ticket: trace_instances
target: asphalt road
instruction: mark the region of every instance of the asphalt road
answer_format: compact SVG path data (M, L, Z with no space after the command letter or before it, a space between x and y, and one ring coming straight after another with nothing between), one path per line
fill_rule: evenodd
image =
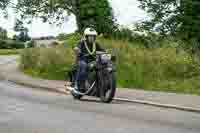
M100 103L98 99L91 99L85 98L81 101L76 101L70 96L63 95L31 88L16 85L6 81L0 81L0 133L85 133L149 133L200 133L200 114L196 113L180 111L172 109L166 109L136 104L126 103L114 101L112 104L106 104Z
M5 56L1 55L0 58L0 65L4 65L5 64L16 60L17 58L17 56L13 55L15 56L10 55L12 56L3 55Z
M153 107L136 104L114 102L111 104L101 104L98 100L94 99L85 100L81 101L76 101L70 96L52 93L44 91L35 90L30 88L25 87L16 85L5 81L0 81L0 132L5 133L75 133L80 133L84 132L91 133L100 133L104 132L108 133L112 132L119 133L167 133L200 133L200 114L169 109L164 109Z

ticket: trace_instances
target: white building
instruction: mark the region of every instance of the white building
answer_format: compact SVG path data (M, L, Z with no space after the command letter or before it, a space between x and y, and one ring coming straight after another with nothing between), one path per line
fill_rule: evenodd
M41 38L43 39L39 38L34 38L32 39L34 43L34 47L39 48L41 47L48 48L54 47L59 44L63 44L64 43L60 41L55 38Z

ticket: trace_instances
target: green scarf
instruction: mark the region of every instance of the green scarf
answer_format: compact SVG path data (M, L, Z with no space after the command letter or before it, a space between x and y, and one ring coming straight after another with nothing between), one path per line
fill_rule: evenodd
M96 50L96 45L94 41L93 45L93 48L91 52L90 49L89 49L86 41L84 41L84 44L86 48L88 53L90 54L88 55L93 55L94 54Z

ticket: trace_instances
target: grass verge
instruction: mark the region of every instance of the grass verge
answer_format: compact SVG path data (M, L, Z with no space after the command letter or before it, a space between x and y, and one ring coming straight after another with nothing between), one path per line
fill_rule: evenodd
M16 55L21 53L22 51L22 49L0 49L0 55Z

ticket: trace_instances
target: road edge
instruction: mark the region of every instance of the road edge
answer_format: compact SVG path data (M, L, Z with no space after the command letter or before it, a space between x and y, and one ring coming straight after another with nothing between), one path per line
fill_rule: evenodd
M34 84L27 83L15 80L11 79L7 79L7 81L15 84L24 86L33 88L37 89L41 89L47 91L56 92L54 93L64 94L68 95L70 93L67 91L62 91L52 87L53 88L50 87L42 86Z
M118 101L127 102L141 104L152 106L157 107L159 107L171 109L175 109L183 111L191 112L200 113L200 109L196 108L188 107L184 106L180 106L171 104L164 104L150 101L140 100L127 99L123 98L114 98L114 100Z
M171 104L164 104L156 102L149 101L145 100L127 99L118 97L117 97L112 100L119 101L133 103L142 104L150 106L166 108L170 109L174 109L184 111L191 112L200 113L200 109L196 108L188 107L184 106L180 106ZM47 90L45 91L49 91L61 94L69 95L70 93L70 91L67 91L67 88L65 91L59 90L55 88L47 87L34 84L27 83L11 79L5 79L9 82L10 82L20 85L33 88Z

